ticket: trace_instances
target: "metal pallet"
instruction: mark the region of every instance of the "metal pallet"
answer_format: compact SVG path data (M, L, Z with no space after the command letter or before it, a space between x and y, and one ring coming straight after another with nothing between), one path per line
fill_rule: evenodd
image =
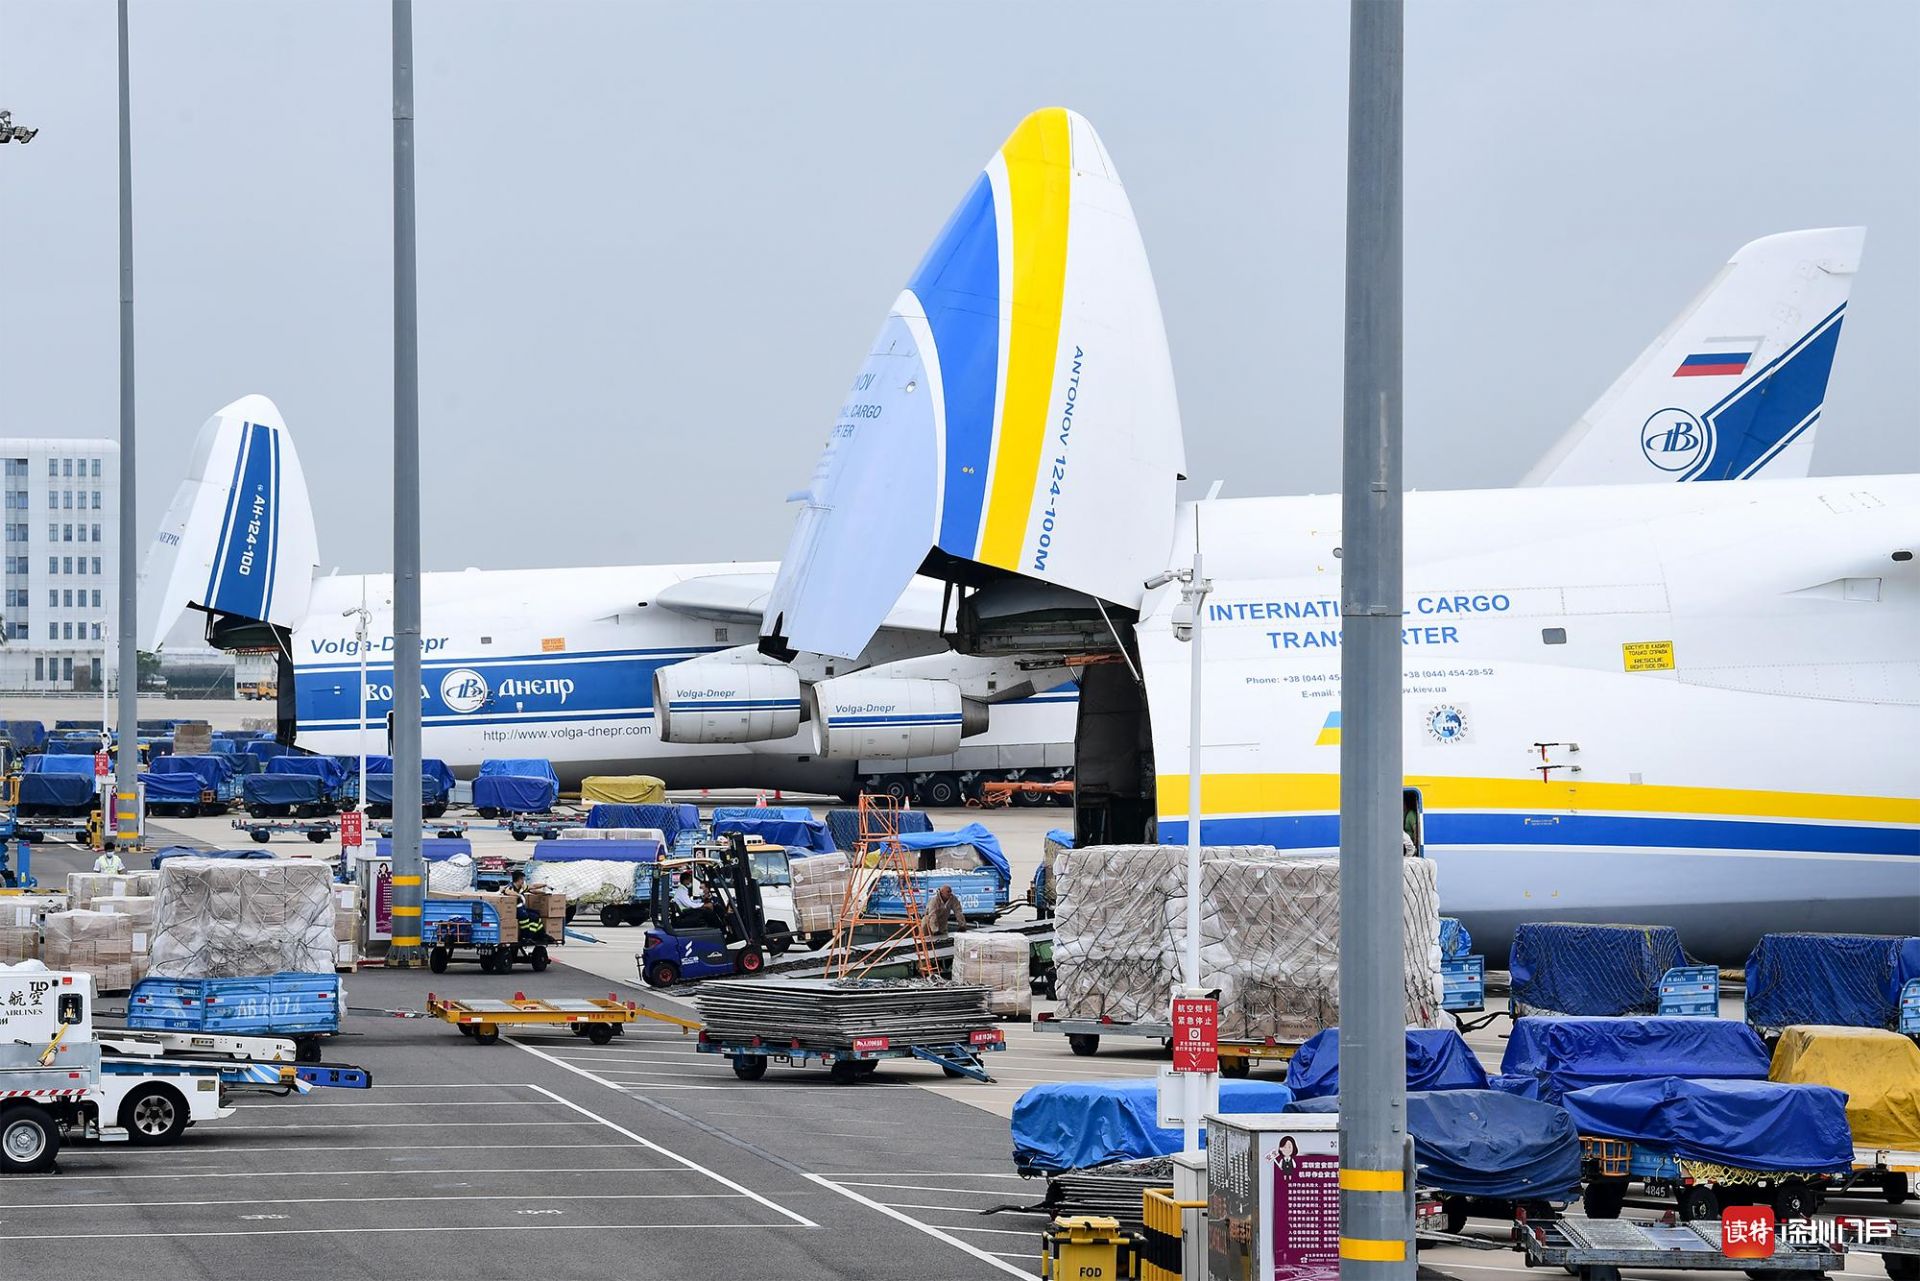
M1662 1270L1716 1270L1742 1272L1754 1277L1770 1275L1813 1275L1844 1270L1844 1257L1838 1250L1779 1242L1770 1257L1732 1259L1721 1249L1721 1221L1714 1219L1673 1224L1569 1215L1556 1220L1528 1223L1521 1238L1528 1266L1559 1266L1577 1274L1584 1281L1619 1281L1621 1268Z

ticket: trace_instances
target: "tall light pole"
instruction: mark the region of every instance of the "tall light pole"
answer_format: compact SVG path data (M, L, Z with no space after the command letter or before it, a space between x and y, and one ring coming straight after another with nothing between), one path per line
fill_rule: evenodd
M1340 1154L1340 1270L1343 1281L1413 1281L1411 1143L1406 1128L1402 913L1403 880L1402 611L1402 110L1403 0L1352 0L1349 93L1341 579L1340 1006L1341 1063Z
M394 545L393 610L394 658L393 735L392 943L386 960L389 966L412 969L420 964L420 927L424 895L422 849L419 476L413 104L412 0L393 0L392 17L394 244Z
M1199 540L1199 505L1195 505L1195 545L1192 565L1188 569L1164 572L1144 584L1150 590L1178 581L1181 585L1181 603L1174 614L1172 626L1175 638L1190 644L1190 695L1188 781L1186 941L1182 959L1183 997L1202 998L1208 991L1202 986L1200 925L1202 818L1203 738L1202 700L1204 663L1202 631L1205 598L1211 589L1211 582L1204 577ZM1199 1133L1204 1101L1213 1095L1216 1073L1187 1073L1182 1107L1184 1155L1197 1156L1200 1150Z
M115 845L128 847L137 841L138 708L136 470L130 97L127 0L118 0L119 224L120 282L120 375L118 611L120 685L118 711L119 750L115 775ZM124 679L127 672L136 673L134 682ZM108 827L103 813L102 831Z

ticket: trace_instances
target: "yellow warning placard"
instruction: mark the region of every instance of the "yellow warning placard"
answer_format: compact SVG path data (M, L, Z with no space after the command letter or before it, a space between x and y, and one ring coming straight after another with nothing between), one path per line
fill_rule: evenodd
M1671 640L1628 642L1623 644L1624 670L1628 672L1670 670L1674 668L1674 646Z
M542 652L549 653L566 651L566 643L564 637L549 637L542 639L541 646ZM1666 666L1671 666L1670 661Z

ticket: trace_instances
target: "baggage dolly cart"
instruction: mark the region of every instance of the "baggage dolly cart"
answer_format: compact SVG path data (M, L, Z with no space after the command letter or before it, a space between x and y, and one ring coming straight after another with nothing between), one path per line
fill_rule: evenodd
M1091 1056L1097 1053L1102 1037L1117 1036L1157 1039L1170 1048L1172 1041L1171 1022L1146 1022L1124 1023L1107 1019L1062 1019L1051 1013L1041 1013L1032 1018L1033 1029L1064 1034L1075 1056ZM1256 1063L1266 1062L1284 1064L1292 1059L1302 1042L1266 1038L1261 1041L1220 1041L1218 1047L1220 1075L1230 1078L1247 1078Z
M1742 1272L1756 1279L1773 1276L1810 1278L1844 1269L1844 1258L1837 1249L1816 1245L1801 1245L1778 1240L1770 1257L1733 1259L1723 1251L1720 1220L1694 1220L1675 1224L1569 1216L1549 1221L1528 1221L1521 1230L1521 1244L1528 1267L1558 1266L1586 1281L1619 1281L1621 1269L1673 1271L1712 1270Z
M645 1009L632 1002L622 1002L613 994L606 998L563 998L548 1000L532 998L517 992L511 1000L492 998L444 998L428 993L427 1013L450 1023L479 1044L490 1045L498 1041L503 1027L556 1031L563 1028L600 1046L623 1033L624 1026L644 1016L680 1026L683 1031L696 1030L702 1025Z
M702 1030L696 1051L727 1056L737 1077L749 1081L761 1080L773 1060L801 1068L816 1060L827 1069L835 1084L850 1084L874 1073L884 1059L917 1059L939 1065L949 1078L966 1077L986 1083L995 1082L984 1066L983 1052L1005 1050L1005 1036L997 1027L972 1030L966 1042L937 1044L901 1044L881 1036L853 1038L851 1046L810 1046L797 1039L778 1041L758 1037L716 1038Z
M231 820L231 826L236 830L244 832L256 843L268 843L274 834L304 835L307 840L316 844L326 843L333 838L338 829L337 821L330 819L246 819L236 818Z

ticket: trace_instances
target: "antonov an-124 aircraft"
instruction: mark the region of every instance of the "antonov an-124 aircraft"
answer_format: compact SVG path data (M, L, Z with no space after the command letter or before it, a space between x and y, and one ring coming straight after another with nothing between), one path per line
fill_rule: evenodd
M1862 235L1838 229L1780 235L1746 246L1517 489L1406 495L1403 698L1407 783L1425 852L1438 862L1442 903L1496 957L1522 920L1672 923L1695 954L1735 961L1767 930L1912 931L1920 916L1920 568L1920 476L1804 477ZM1031 115L994 155L890 310L816 468L763 612L761 649L771 657L862 654L911 582L940 579L958 591L947 629L958 652L1064 661L1079 672L1076 833L1082 842L1183 841L1196 818L1207 842L1337 850L1342 635L1338 496L1175 500L1185 452L1167 344L1142 242L1111 158L1085 119L1054 108ZM1189 647L1177 640L1178 588L1144 584L1190 562L1197 537L1206 556L1202 813L1188 813ZM1276 399L1274 432L1334 430L1290 421Z

